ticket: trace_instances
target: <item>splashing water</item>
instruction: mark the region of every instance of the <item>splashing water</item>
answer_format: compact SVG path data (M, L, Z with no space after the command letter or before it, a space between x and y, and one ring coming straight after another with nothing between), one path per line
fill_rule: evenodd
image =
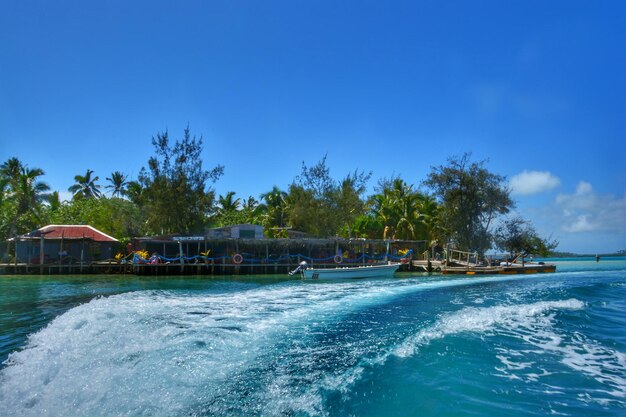
M620 271L581 278L578 273L533 278L503 277L443 279L419 278L307 284L296 282L254 286L222 284L221 288L146 290L95 298L60 315L29 337L24 349L11 353L0 372L0 415L39 416L88 416L335 415L406 415L412 407L439 415L469 415L477 411L492 415L505 410L510 415L527 415L529 408L526 392L537 397L534 407L539 413L574 414L586 409L600 415L617 415L626 409L626 364L623 340L611 333L626 330L626 320L620 314L625 293L626 272ZM604 332L598 332L598 316L611 321ZM450 406L456 397L463 398L464 408ZM495 404L491 397L496 393L505 398ZM456 376L447 373L452 365ZM436 398L438 406L428 407Z

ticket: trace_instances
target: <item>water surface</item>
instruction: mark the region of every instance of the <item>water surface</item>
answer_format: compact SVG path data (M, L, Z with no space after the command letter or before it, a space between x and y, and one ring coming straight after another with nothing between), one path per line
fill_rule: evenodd
M561 261L555 274L471 277L398 274L398 278L335 282L307 282L281 277L201 278L84 277L0 277L0 358L4 361L0 373L0 415L22 416L387 416L562 415L585 416L626 416L626 260L602 260L598 263L587 260Z

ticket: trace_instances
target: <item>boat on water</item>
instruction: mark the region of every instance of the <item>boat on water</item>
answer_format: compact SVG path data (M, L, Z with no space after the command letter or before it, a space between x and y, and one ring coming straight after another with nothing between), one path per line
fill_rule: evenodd
M326 268L309 268L306 262L302 262L295 270L290 272L290 276L296 273L300 273L303 279L351 279L377 277L392 277L402 263L389 262L386 264L348 267Z

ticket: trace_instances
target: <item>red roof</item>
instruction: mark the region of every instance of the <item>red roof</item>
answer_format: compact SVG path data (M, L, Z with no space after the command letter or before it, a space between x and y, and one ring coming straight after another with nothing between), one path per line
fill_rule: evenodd
M89 239L98 242L117 242L118 240L88 225L48 225L25 235L20 236L19 238L38 238L43 235L45 239Z

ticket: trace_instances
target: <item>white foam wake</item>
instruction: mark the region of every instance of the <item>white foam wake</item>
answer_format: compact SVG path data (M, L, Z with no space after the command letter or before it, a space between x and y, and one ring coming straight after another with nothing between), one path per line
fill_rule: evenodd
M11 355L5 368L0 371L0 415L41 416L133 416L142 415L161 416L194 415L197 410L220 410L219 398L239 398L232 381L254 375L257 367L280 365L275 348L282 343L306 341L308 329L339 321L349 313L384 303L396 296L431 289L514 280L510 277L488 277L483 279L462 279L423 283L414 280L376 281L306 285L276 285L219 294L185 294L155 291L135 292L97 299L70 310L50 323L46 328L31 336L25 349ZM320 368L313 390L305 388L293 393L293 366L263 373L277 379L268 386L268 391L255 393L262 399L274 399L275 415L299 409L314 415L322 412L321 390L344 390L360 378L363 367L384 362L391 354L402 357L414 354L420 346L447 335L464 331L481 331L501 325L521 325L529 318L540 319L549 310L582 308L584 304L576 299L523 305L465 309L442 317L431 327L421 330L393 350L369 350L365 344L343 368L345 372L329 372ZM296 361L307 357L294 355Z
M157 291L136 292L96 299L70 310L54 320L45 328L30 337L25 349L11 354L0 374L0 415L40 416L103 415L111 416L140 415L165 416L188 415L193 407L213 401L230 382L231 377L258 366L257 357L270 354L275 345L312 322L341 320L343 314L412 290L408 285L388 285L374 281L357 284L299 285L269 286L221 294L185 294Z
M335 391L348 396L352 386L360 381L368 368L382 366L392 357L405 358L418 354L420 348L424 347L436 340L466 332L478 333L484 335L490 332L500 333L503 328L512 329L519 329L545 326L553 320L553 313L560 310L576 310L584 308L584 303L575 299L570 299L559 301L545 301L528 304L495 306L491 307L468 307L456 312L445 314L438 318L435 323L404 339L402 343L391 348L385 343L379 343L382 348L375 346L370 346L368 351L354 347L353 354L359 357L354 359L355 365L341 368L315 377L316 382L302 396L306 398L320 397L320 393L326 391ZM282 388L278 391L287 392L288 388L293 385L290 380L282 381ZM269 402L276 401L269 396L263 399Z
M497 306L484 308L468 307L451 314L444 315L432 326L422 330L406 340L396 348L393 354L399 357L407 357L415 354L419 347L427 344L434 340L443 338L449 335L465 332L479 332L483 333L491 331L496 327L515 328L530 326L531 321L550 319L543 314L550 311L565 309L574 310L583 308L585 304L578 300L571 299L561 301L543 301L530 304Z

